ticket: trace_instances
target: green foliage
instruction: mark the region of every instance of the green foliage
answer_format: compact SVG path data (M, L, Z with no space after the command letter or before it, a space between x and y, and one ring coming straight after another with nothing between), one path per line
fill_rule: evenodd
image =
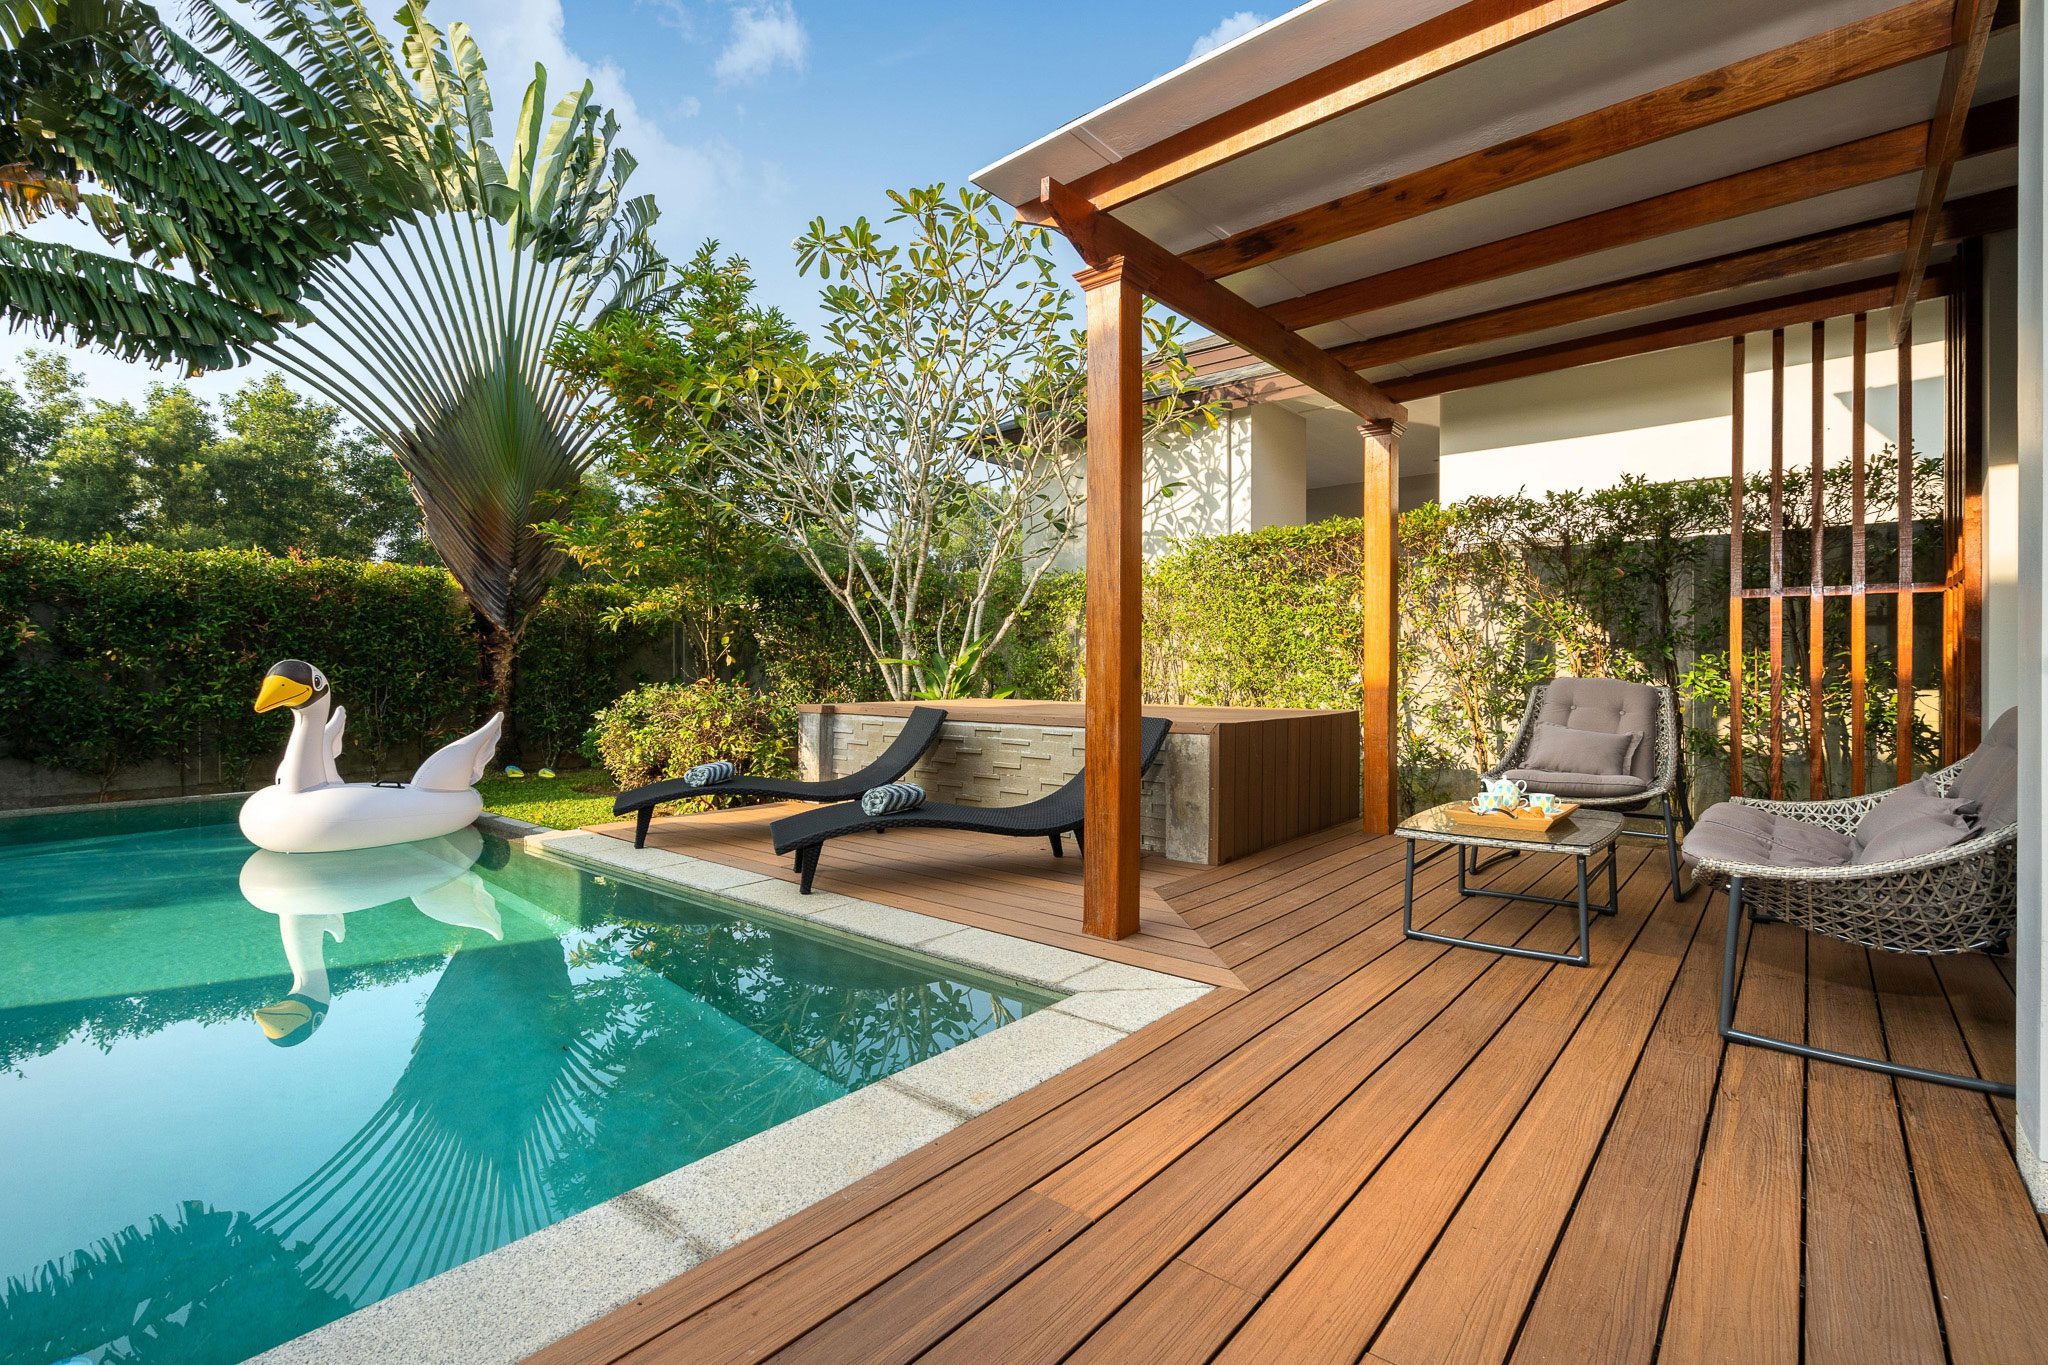
M647 670L640 662L649 655L657 637L652 630L617 616L634 601L633 594L613 584L558 583L531 615L523 640L513 702L519 721L520 758L549 766L578 751L594 713L613 700L629 681L645 681Z
M29 398L10 385L0 385L0 523L29 535L83 542L106 540L171 548L261 548L273 553L421 561L426 554L418 512L397 462L329 406L306 400L274 375L253 380L225 398L217 411L182 386L154 385L143 404L85 399L82 379L62 356L31 351L26 364Z
M597 715L590 739L595 756L621 790L678 777L697 763L728 760L750 776L791 777L795 770L797 723L796 705L781 694L757 690L745 684L704 679L695 682L652 684L633 689ZM702 801L681 803L686 809Z
M1049 573L1020 611L1018 626L991 666L993 678L1019 697L1053 700L1079 700L1082 673L1083 619L1085 607L1085 577L1079 570Z
M319 663L349 715L344 772L365 777L371 764L402 771L439 744L473 727L487 708L475 619L447 574L438 569L337 559L289 560L250 551L177 552L144 547L67 545L0 532L0 756L112 778L119 769L163 760L195 784L240 782L252 760L279 752L284 738L276 717L255 714L250 705L261 673L280 657L302 657ZM633 660L651 652L647 634L602 625L602 613L623 595L616 588L562 588L535 613L533 670L518 698L543 762L573 749L595 709L631 681Z
M816 577L794 562L780 557L756 575L749 585L745 634L750 644L742 651L768 691L786 693L808 702L869 700L888 695L855 626Z
M135 0L14 0L0 23L0 316L49 336L100 346L132 359L204 369L231 367L308 315L300 301L318 264L382 231L404 205L392 195L355 113L302 75L209 0L185 6L192 40L163 22L154 6ZM125 257L25 235L19 230L55 214L82 220ZM254 6L260 23L279 23L310 8L290 0L262 0Z

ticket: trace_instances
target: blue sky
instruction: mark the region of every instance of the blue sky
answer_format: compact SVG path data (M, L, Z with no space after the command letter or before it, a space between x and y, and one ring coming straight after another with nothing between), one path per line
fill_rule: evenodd
M816 280L797 277L788 243L812 216L834 223L886 213L885 188L940 181L961 184L977 168L1185 61L1198 46L1236 36L1285 6L1250 11L1233 4L1178 6L1131 0L1039 0L1021 5L949 0L434 0L431 13L440 24L469 21L483 49L502 116L515 113L526 74L537 59L550 69L551 91L588 77L625 124L622 140L642 162L633 188L655 194L664 212L659 234L670 255L683 256L708 236L752 261L765 297L808 325L815 317ZM74 352L104 397L137 395L158 373ZM28 339L0 333L0 363L7 370ZM199 383L209 393L237 385L248 375L236 372Z

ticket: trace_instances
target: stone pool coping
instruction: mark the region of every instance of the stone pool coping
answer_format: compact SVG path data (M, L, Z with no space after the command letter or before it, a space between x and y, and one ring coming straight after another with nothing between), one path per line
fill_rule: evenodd
M777 878L583 831L557 831L487 814L478 827L594 871L728 901L747 914L929 956L1065 997L1047 1007L449 1270L255 1357L266 1365L369 1359L385 1362L502 1362L520 1359L1067 1069L1212 990L1213 986L834 893L799 896L797 886Z

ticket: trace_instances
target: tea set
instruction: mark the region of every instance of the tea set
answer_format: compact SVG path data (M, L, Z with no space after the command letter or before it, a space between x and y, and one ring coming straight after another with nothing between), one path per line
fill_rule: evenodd
M1485 780L1480 792L1472 799L1471 808L1477 814L1506 814L1511 816L1525 808L1547 818L1555 814L1562 804L1558 797L1549 793L1528 793L1525 783L1504 778Z

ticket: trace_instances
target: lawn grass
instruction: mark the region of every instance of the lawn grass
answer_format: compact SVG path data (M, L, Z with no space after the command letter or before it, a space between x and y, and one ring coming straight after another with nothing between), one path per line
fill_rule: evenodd
M612 805L615 789L600 769L585 769L546 779L531 775L514 781L496 773L487 776L477 785L487 811L550 828L569 829L613 820Z

